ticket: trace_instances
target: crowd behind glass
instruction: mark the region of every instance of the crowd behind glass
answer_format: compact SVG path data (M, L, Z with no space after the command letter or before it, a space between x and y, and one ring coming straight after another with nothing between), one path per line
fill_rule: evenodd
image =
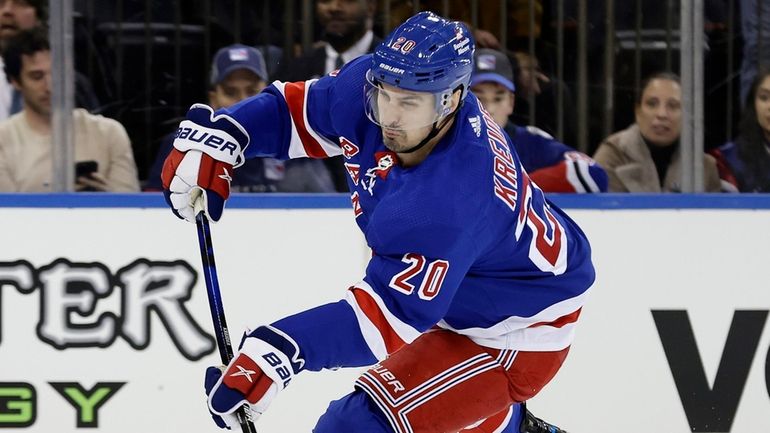
M536 160L547 146L563 146L565 156L597 168L573 192L680 192L681 161L679 143L682 121L682 88L677 72L679 54L671 38L672 23L678 23L677 1L669 1L668 11L655 0L640 0L635 8L616 8L613 22L616 38L612 134L604 134L601 104L606 87L602 67L605 33L604 1L588 1L588 56L589 96L588 114L589 148L575 153L578 116L575 109L577 3L542 0L507 0L505 34L501 36L500 1L480 1L473 15L465 2L345 0L316 0L308 27L315 42L302 44L302 20L286 31L287 2L280 5L263 1L156 1L149 10L142 1L108 2L94 9L92 1L75 1L75 127L76 191L159 191L162 163L171 148L176 127L191 103L204 102L218 110L256 94L273 81L303 81L328 74L351 60L372 51L388 30L420 8L438 11L449 6L450 17L476 23L473 31L479 53L477 68L472 90L510 135L523 161ZM704 55L704 125L703 186L707 192L769 192L770 182L770 5L763 13L761 0L704 1L706 51ZM51 192L51 60L47 26L47 0L0 0L0 48L3 66L0 79L0 192ZM324 160L301 159L280 161L268 158L251 160L235 174L233 190L243 192L347 192L346 175L340 156ZM628 30L637 43L631 49L622 43ZM536 136L546 145L521 145ZM536 181L548 191L548 176ZM556 34L563 38L557 54ZM304 12L298 9L291 12L301 19Z

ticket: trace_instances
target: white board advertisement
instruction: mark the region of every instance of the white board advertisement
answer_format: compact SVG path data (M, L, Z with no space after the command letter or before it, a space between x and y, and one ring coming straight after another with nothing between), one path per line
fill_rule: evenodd
M206 366L219 364L202 273L195 226L176 219L164 208L9 208L0 211L0 414L0 427L25 432L217 432L204 404L203 375ZM770 210L722 209L575 209L568 212L582 225L592 243L598 279L581 317L576 340L561 373L529 406L535 413L574 433L725 432L770 431L770 348L768 269L770 265ZM228 209L221 222L211 226L224 307L235 344L245 328L269 323L288 314L342 298L348 286L360 280L370 253L348 209ZM300 374L256 423L259 433L309 432L330 401L349 392L359 369Z

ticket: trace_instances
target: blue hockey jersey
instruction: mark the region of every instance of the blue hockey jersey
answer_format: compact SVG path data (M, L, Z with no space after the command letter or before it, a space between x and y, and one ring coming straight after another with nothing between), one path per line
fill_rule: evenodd
M547 200L538 186L530 181L506 134L469 93L451 128L422 163L412 167L400 167L397 156L384 146L380 128L365 117L364 78L372 57L364 55L333 75L298 83L275 82L262 93L224 110L242 125L251 136L246 155L284 158L344 155L355 218L373 252L362 281L351 285L344 299L287 317L272 324L296 340L307 369L370 365L417 338L423 332L435 326L456 331L487 347L535 351L555 351L570 346L578 317L594 277L589 244L580 228L565 214Z
M511 139L522 165L532 179L546 192L573 193L591 193L606 192L608 188L608 177L604 169L595 161L587 155L572 148L560 142L539 128L532 126L521 127L509 122L504 129Z

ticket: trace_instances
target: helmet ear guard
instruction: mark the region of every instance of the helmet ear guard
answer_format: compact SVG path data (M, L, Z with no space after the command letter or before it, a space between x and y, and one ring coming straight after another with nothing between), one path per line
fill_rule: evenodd
M462 84L458 84L454 89L443 92L439 95L437 95L436 102L436 110L439 114L439 118L447 117L452 111L452 97L458 90L461 92L459 104L461 105L463 102L468 90L468 86Z

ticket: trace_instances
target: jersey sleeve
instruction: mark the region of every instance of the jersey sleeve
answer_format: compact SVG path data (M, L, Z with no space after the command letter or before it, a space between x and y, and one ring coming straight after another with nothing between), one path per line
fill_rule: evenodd
M259 94L220 111L226 113L244 127L250 138L250 143L245 152L247 157L267 156L282 159L307 157L314 158L324 158L340 155L342 151L337 141L339 136L334 125L335 118L345 114L337 112L334 116L332 107L351 106L343 100L363 99L362 91L352 83L357 83L362 68L367 66L365 55L347 65L337 74L300 82L274 82Z
M591 193L606 192L608 187L608 176L602 167L595 161L583 153L576 151L571 151L563 154L562 159L552 165L541 168L530 173L531 179L546 192L559 193Z
M348 289L344 301L325 305L277 321L273 325L295 338L307 370L318 370L328 368L368 365L385 358L439 322L445 315L457 289L476 257L476 247L470 230L453 222L442 209L431 208L438 214L444 214L438 219L431 215L399 215L395 212L377 225L384 228L373 236L372 246L375 251L367 266L365 278Z
M517 150L522 156L522 162L526 161L527 169L532 180L546 192L563 193L591 193L606 192L608 187L608 178L606 173L600 165L586 154L579 152L557 140L545 132L533 126L523 128L517 127L516 132L512 138Z

